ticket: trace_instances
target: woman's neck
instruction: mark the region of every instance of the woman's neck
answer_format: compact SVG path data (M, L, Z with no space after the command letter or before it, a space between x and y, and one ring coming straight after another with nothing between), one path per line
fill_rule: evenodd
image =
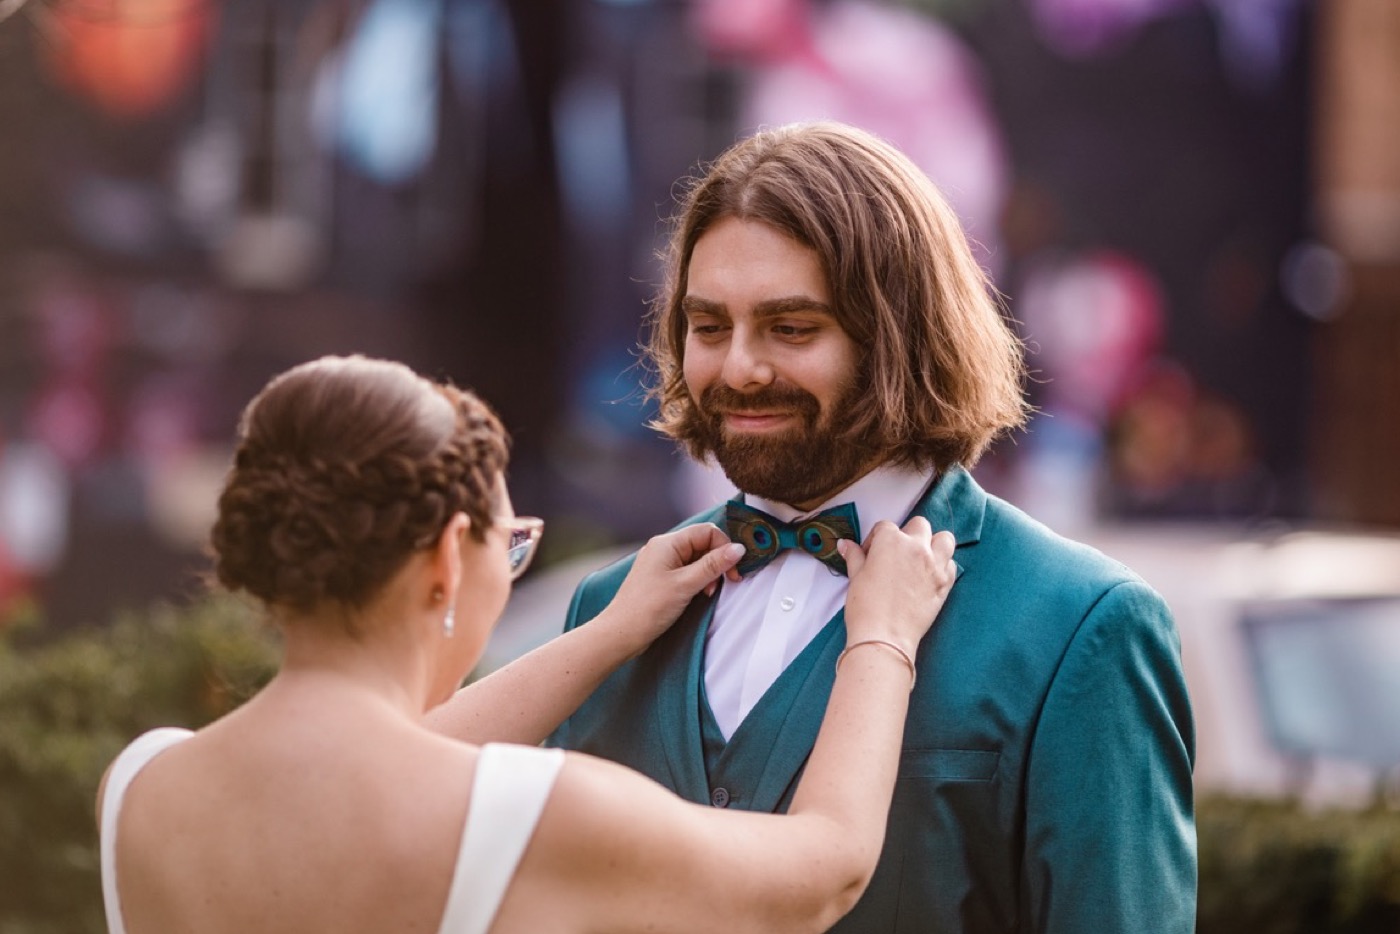
M415 721L427 708L433 681L433 661L428 647L408 630L411 624L383 623L365 627L353 635L337 621L307 618L289 621L283 625L284 655L280 670L267 689L287 693L311 691L376 697Z

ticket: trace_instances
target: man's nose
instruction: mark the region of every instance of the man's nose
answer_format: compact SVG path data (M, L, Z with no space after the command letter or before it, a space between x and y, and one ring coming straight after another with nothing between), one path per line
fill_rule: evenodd
M751 338L736 334L730 342L721 374L724 381L730 388L741 391L770 384L775 376L772 366L760 343Z

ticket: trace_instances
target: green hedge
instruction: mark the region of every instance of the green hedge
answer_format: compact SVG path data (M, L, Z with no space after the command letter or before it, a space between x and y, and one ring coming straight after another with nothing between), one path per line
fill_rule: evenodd
M0 632L0 934L100 934L104 931L93 810L95 788L108 761L135 735L160 724L198 727L233 708L257 690L274 673L277 644L245 605L226 598L213 598L187 607L159 606L145 615L121 618L109 627L44 640L39 632ZM1201 888L1198 934L1397 934L1400 930L1400 811L1380 807L1359 811L1312 812L1291 803L1204 797L1198 804Z
M1397 934L1400 930L1400 811L1379 804L1363 810L1310 810L1290 802L1203 798L1198 804L1200 880L1197 934Z
M232 709L266 682L275 669L278 651L274 636L256 621L251 610L235 600L212 599L187 607L160 606L143 615L122 617L107 627L46 640L42 631L0 632L0 934L101 934L104 930L96 842L94 799L101 774L118 751L137 734L159 725L198 727Z

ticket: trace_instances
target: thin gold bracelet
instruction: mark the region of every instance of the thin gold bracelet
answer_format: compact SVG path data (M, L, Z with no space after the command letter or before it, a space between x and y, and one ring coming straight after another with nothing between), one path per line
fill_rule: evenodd
M839 671L840 666L846 655L856 648L866 645L874 645L883 646L897 653L909 668L911 676L911 684L910 689L912 693L917 677L915 663L911 656L900 646L890 641L879 639L869 639L855 642L849 645L839 654L834 667Z

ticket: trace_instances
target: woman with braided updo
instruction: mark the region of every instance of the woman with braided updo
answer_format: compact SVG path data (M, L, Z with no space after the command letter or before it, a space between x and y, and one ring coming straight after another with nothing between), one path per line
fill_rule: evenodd
M820 931L849 909L874 870L889 805L910 684L900 649L857 652L840 664L826 720L788 817L732 812L690 804L621 765L537 746L609 674L641 653L701 593L711 594L744 551L711 525L691 525L655 538L640 551L616 599L590 622L464 688L457 687L474 666L541 533L541 520L515 516L504 482L508 439L496 416L474 395L384 360L327 357L293 368L270 382L245 410L211 538L218 582L256 597L283 634L284 658L276 677L248 703L200 731L162 728L139 737L111 764L98 797L104 894L111 934L338 932ZM923 527L882 524L860 545L842 543L852 582L846 617L852 643L916 644L952 585L951 542Z

